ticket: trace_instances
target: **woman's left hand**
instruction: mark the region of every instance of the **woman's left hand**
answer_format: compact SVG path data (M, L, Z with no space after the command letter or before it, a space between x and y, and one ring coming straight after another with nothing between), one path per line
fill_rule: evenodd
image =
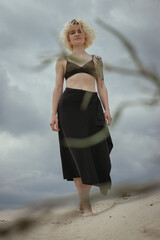
M110 114L110 111L106 110L104 114L106 123L106 125L110 126L109 125L111 124L112 118Z

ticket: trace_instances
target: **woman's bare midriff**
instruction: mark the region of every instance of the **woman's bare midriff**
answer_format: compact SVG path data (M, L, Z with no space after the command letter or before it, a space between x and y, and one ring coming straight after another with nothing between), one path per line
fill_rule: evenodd
M86 73L78 73L70 77L66 80L66 87L78 89L94 92L96 92L95 85L95 78L90 75Z

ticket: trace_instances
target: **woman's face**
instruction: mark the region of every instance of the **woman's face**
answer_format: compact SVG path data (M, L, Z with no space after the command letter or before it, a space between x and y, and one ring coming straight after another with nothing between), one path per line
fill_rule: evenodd
M72 45L73 46L84 45L85 41L85 37L82 33L80 29L79 24L75 24L75 26L74 24L69 32L69 39Z

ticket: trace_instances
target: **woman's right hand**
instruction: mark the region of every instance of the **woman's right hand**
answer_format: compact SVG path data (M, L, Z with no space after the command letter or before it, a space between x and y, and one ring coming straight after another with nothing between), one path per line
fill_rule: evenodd
M60 129L58 127L58 119L56 115L54 116L52 116L52 120L51 120L50 124L52 131L60 131Z

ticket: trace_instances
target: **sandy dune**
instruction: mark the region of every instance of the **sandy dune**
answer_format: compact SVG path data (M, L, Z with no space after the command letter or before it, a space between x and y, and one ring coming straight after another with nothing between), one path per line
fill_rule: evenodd
M131 240L154 239L160 239L160 190L157 190L149 194L140 194L124 198L121 197L117 198L98 201L92 205L93 212L95 213L95 216L82 217L78 209L78 204L73 207L56 210L50 210L43 219L39 218L36 226L19 234L11 232L10 238L1 237L0 239L12 239L21 240L19 239L28 240L49 240L53 239L60 240L74 240L78 239L89 240ZM21 209L17 210L8 210L0 211L0 223L2 227L7 224L13 224L14 221L24 214L27 209Z

